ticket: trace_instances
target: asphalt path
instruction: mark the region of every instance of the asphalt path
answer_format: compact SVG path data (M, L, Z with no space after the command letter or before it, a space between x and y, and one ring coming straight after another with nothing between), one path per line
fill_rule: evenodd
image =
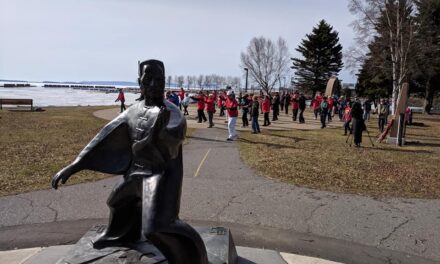
M266 248L282 251L319 257L347 263L434 263L440 261L440 200L402 199L377 199L357 195L339 194L303 188L269 179L258 175L240 160L237 142L226 142L227 131L223 128L204 128L196 130L184 148L184 177L180 217L194 225L222 225L230 227L237 245ZM108 216L108 211L105 202L112 188L121 176L114 176L97 182L66 186L62 186L57 190L44 190L0 198L0 250L24 247L74 243L95 223L105 223Z

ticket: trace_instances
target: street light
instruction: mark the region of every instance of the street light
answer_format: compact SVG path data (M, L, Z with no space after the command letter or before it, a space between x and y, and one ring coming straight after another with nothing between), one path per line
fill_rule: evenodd
M245 87L245 93L247 93L248 83L248 68L245 67L244 69L246 72Z

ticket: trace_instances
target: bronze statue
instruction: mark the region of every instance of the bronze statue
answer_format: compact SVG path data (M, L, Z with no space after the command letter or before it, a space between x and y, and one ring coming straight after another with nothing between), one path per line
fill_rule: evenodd
M73 162L55 175L52 181L52 187L56 189L60 180L64 184L70 176L79 171L86 169L114 174L123 174L123 179L114 189L108 199L107 203L110 208L109 223L105 232L92 243L96 249L114 246L126 246L147 239L155 245L164 255L170 263L208 263L205 245L197 232L191 226L178 219L183 174L182 153L182 143L184 139L186 130L186 120L176 106L164 99L165 77L164 66L161 61L153 60L148 60L139 64L139 82L143 99L129 108L104 127L81 152Z

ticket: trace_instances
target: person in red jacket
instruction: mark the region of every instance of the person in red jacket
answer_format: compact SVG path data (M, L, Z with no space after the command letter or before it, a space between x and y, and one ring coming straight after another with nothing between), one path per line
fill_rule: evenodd
M192 99L197 101L197 107L198 119L198 123L202 123L202 119L204 123L205 121L206 123L207 119L204 113L205 103L205 96L202 91L200 91L197 97L191 97Z
M348 130L352 135L352 131L350 127L350 123L352 118L351 113L351 108L349 103L344 110L343 118L344 124L344 135L347 135Z
M220 94L217 98L217 105L218 109L220 109L219 117L220 116L224 116L224 110L225 98L223 94Z
M230 89L227 93L227 99L226 97L225 107L227 111L228 117L228 132L229 134L227 140L231 141L237 138L238 136L235 128L236 122L238 115L238 102L236 101L234 92Z
M315 121L317 118L319 113L320 116L320 108L323 98L320 94L321 93L317 93L315 97L311 106L312 106L314 113L315 117Z
M120 110L121 114L125 109L126 111L125 102L125 98L124 94L123 89L119 89L119 93L117 99L116 98L115 102L120 101L121 103Z
M205 100L206 110L208 114L209 126L208 128L212 128L214 125L213 120L213 116L215 112L215 98L213 94L209 94L208 98L205 98Z
M291 98L292 116L292 120L295 122L297 120L299 105L298 101L299 97L299 93L297 90Z
M269 126L271 123L269 119L270 107L271 105L270 100L268 95L265 95L263 100L262 103L262 110L264 117L264 122L263 126Z
M330 95L327 100L328 104L328 122L331 122L332 121L332 117L334 105L334 100Z

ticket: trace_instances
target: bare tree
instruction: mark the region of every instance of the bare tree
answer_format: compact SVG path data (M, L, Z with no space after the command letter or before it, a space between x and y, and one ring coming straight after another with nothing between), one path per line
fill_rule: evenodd
M203 90L204 79L204 75L199 75L199 77L197 79L197 83L200 89Z
M290 58L287 46L286 41L280 37L276 43L269 39L262 37L257 38L253 38L250 43L246 51L241 53L241 66L248 69L251 79L255 81L267 94L270 94L275 85L289 70L288 65L290 61Z
M415 26L413 17L414 1L410 0L350 0L349 8L352 13L359 17L353 24L354 29L358 32L357 44L359 48L364 50L357 49L358 53L356 56L355 49L351 49L349 54L346 54L348 60L347 65L353 66L359 62L363 62L366 58L366 51L365 47L370 43L373 38L380 35L385 43L391 57L393 90L392 88L392 113L395 114L397 99L401 90L402 84L407 81L409 69L409 61L411 58L411 50L414 38Z
M184 83L185 79L185 77L183 76L179 76L178 75L177 80L178 87L182 87Z

